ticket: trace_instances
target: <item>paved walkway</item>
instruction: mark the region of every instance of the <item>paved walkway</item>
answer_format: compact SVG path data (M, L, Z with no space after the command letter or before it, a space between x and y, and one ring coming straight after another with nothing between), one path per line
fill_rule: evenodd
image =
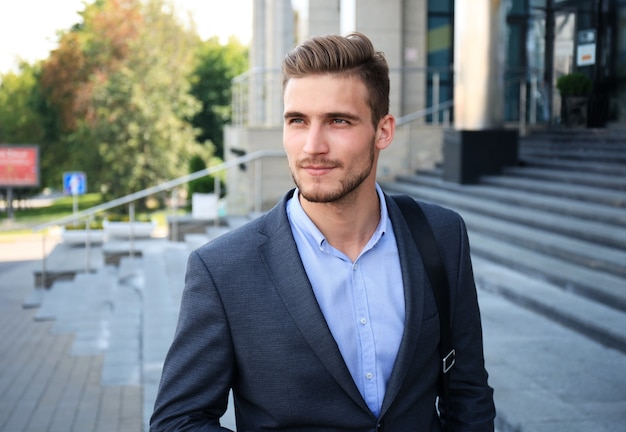
M36 321L36 315L44 313L47 307L24 309L22 305L33 289L33 271L39 269L42 253L41 236L8 238L0 235L0 432L107 431L140 432L144 430L155 396L163 358L173 331L183 278L185 247L182 243L146 249L131 272L124 271L124 261L114 277L122 283L113 298L115 312L109 318L110 338L106 352L95 354L90 340L82 340L74 317L62 314L54 321ZM496 272L508 275L508 269L476 259L475 263L485 340L485 356L498 411L497 426L500 432L610 432L622 430L626 419L626 355L507 301L488 284L489 276ZM229 412L222 424L234 430L233 415ZM515 282L530 289L531 281L517 275ZM116 339L116 322L124 322L120 338ZM71 296L61 296L65 305L68 297L77 300L76 292L70 292ZM143 299L140 307L133 293L139 293ZM53 287L58 294L63 292L63 284ZM47 240L46 249L51 250L55 243ZM138 308L142 310L141 326L137 318ZM87 330L81 321L78 328Z
M38 309L23 309L24 299L33 291L33 271L40 269L43 250L41 235L32 235L11 237L4 235L0 237L0 432L91 432L140 432L142 428L141 386L102 386L102 374L104 355L73 355L71 351L74 335L53 332L53 321L34 321ZM50 251L57 241L48 237L45 250Z

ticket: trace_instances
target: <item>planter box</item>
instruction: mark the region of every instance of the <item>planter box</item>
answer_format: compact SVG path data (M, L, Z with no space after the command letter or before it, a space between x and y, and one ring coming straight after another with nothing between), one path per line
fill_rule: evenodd
M87 243L87 239L89 239L90 244L100 244L104 242L106 237L104 230L95 229L85 230L68 230L63 226L60 233L63 243L70 245L84 245Z
M215 220L218 216L218 198L216 194L212 193L207 194L201 193L192 193L192 218L200 220Z
M130 238L132 229L133 238L148 238L152 236L157 226L156 222L118 222L105 220L103 223L104 231L108 239L113 238Z
M477 184L481 176L499 174L504 166L516 166L518 158L518 130L492 129L490 130L445 130L444 135L444 143L443 180L460 184Z
M562 97L562 121L565 126L569 128L586 128L588 121L588 106L589 98L585 97L570 96Z

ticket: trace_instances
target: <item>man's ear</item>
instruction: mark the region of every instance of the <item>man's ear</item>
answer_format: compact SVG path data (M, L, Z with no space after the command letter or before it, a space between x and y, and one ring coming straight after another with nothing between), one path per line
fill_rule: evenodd
M379 122L376 134L376 147L380 150L387 148L391 143L393 139L395 132L395 118L390 114L386 114Z

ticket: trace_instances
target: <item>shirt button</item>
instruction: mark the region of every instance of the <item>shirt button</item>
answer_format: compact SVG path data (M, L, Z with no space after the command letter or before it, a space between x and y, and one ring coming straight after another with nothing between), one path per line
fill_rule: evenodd
M363 325L367 324L367 320L366 318L362 318L358 321Z
M366 377L369 381L370 380L373 378L373 373L369 372L367 374L366 372Z

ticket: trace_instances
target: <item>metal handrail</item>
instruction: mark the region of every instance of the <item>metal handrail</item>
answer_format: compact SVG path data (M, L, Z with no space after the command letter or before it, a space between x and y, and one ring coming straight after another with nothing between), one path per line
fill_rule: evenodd
M415 112L398 118L396 121L396 125L402 125L419 119L435 113L449 109L453 106L453 100L449 100L444 102L443 102L421 110Z
M110 201L81 211L71 215L57 219L38 225L33 228L33 232L38 232L46 228L54 226L63 225L81 220L96 214L122 205L131 203L139 199L145 198L160 192L168 190L197 179L249 162L268 157L285 157L284 151L274 150L262 150L250 154L241 156L225 162L160 184Z

